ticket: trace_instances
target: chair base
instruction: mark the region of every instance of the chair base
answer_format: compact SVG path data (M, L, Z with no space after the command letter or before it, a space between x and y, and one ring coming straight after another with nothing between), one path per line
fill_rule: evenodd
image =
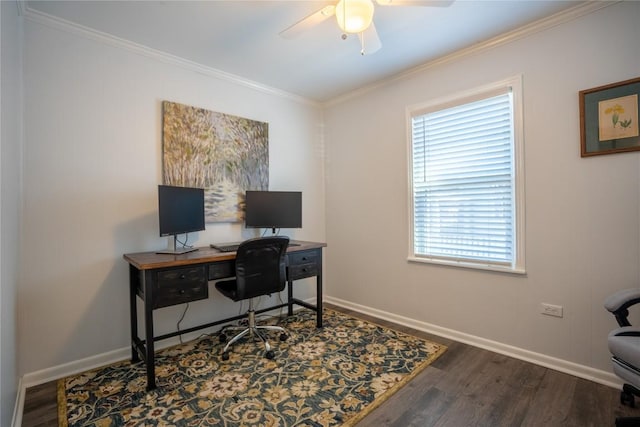
M630 384L625 383L621 392L620 396L620 400L621 404L631 407L635 407L635 396L640 395L640 390L634 386ZM615 421L615 427L640 427L640 417L618 417Z
M620 400L621 404L632 407L635 407L635 396L640 396L640 390L634 386L630 384L625 383L621 392L620 396Z
M617 427L636 427L640 426L640 417L619 417L621 418L616 418L615 425Z
M276 331L280 332L280 340L285 341L288 337L288 333L284 327L268 325L257 325L255 321L255 311L254 311L252 302L250 299L250 306L248 312L248 327L226 327L222 329L219 337L221 342L225 342L227 339L227 331L241 331L225 344L222 353L222 360L229 360L229 347L247 335L251 337L257 336L263 342L265 349L265 358L272 359L276 356L264 334L259 331Z

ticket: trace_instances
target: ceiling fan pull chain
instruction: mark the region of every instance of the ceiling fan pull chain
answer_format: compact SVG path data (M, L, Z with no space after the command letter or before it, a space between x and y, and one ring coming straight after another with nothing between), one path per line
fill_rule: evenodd
M359 36L361 43L361 50L360 52L363 57L365 54L365 41L364 32L362 33L360 33L360 38Z

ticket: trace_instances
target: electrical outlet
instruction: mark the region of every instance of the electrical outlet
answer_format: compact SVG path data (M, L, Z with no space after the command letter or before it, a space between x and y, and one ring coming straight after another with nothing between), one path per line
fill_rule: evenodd
M540 310L541 314L562 318L563 316L563 308L562 306L545 303L541 303L541 307Z

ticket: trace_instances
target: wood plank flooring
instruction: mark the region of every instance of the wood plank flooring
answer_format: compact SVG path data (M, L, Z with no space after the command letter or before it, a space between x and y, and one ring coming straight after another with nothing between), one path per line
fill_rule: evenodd
M613 426L616 416L640 416L640 398L636 409L621 405L619 401L620 391L615 389L522 361L474 347L332 306L331 308L387 326L447 345L448 350L410 382L360 422L357 427L381 426L396 427L503 427L594 427ZM27 389L23 415L23 427L57 427L56 381L43 384Z

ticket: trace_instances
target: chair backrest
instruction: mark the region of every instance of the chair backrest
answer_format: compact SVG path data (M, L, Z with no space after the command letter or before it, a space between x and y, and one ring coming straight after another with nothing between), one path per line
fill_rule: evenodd
M282 291L286 285L286 263L285 256L289 241L289 237L266 237L247 240L241 243L237 251L235 265L236 271L237 293L237 300L253 298L257 296L270 294Z

